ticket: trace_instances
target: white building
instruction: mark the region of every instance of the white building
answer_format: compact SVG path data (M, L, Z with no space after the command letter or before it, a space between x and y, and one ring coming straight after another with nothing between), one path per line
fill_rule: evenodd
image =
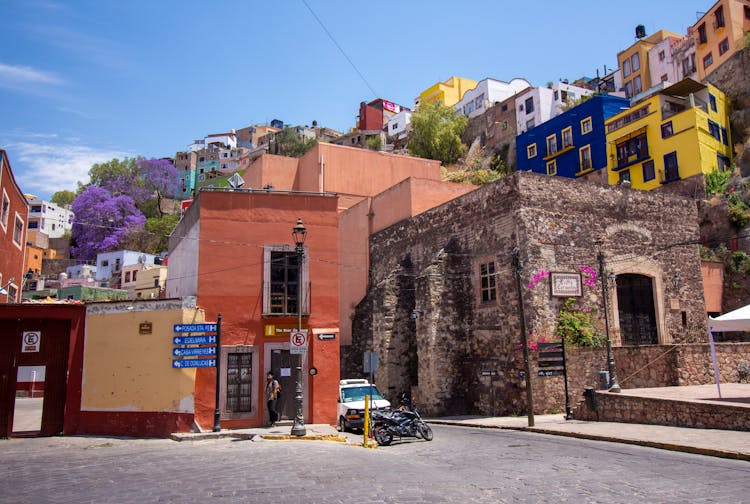
M682 38L679 43L675 44L671 49L672 53L672 59L674 68L675 82L679 82L687 78L691 78L695 80L699 80L697 75L696 56L696 38L693 32L693 27L689 27L687 36Z
M58 238L71 231L74 214L70 209L50 202L34 199L30 202L28 217L28 229L32 231L38 231L44 233L50 238Z
M471 118L481 115L490 107L505 100L527 88L532 88L532 85L524 79L516 78L508 82L488 78L479 82L476 87L467 91L459 102L453 107L455 111Z
M95 265L83 264L78 265L70 266L66 268L66 273L69 279L80 279L95 278L96 276L97 267Z
M410 123L411 121L412 111L407 109L403 109L391 117L389 119L386 126L387 130L387 137L398 140L403 139L408 133L411 128Z
M113 279L115 283L119 285L121 281L123 267L138 264L155 264L156 255L136 251L121 250L97 254L96 267L96 281L106 281Z
M594 94L591 90L568 84L564 82L558 82L551 87L541 88L532 88L517 95L515 100L517 127L517 134L521 134L546 121L564 112L569 105L584 96Z

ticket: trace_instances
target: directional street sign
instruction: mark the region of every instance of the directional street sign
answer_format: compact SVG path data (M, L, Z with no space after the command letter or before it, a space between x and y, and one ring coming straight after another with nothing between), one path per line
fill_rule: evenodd
M173 344L176 345L204 344L216 344L216 336L196 336L188 337L182 336L178 336L173 338Z
M217 330L217 323L201 323L199 324L175 324L173 330L176 333L215 333Z
M173 348L173 355L177 357L184 356L211 356L216 355L216 346L206 346L208 347L190 348Z
M172 364L173 368L193 368L216 367L216 359L189 359L181 360L173 359Z

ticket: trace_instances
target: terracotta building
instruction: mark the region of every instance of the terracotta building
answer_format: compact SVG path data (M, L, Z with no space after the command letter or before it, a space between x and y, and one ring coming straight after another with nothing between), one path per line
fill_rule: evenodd
M0 302L20 302L25 270L24 265L26 250L26 242L28 206L28 202L16 181L13 175L6 151L0 149Z
M392 399L410 392L427 414L511 414L525 411L524 368L522 354L522 315L530 345L559 338L556 328L558 313L569 296L580 313L593 313L593 325L604 332L603 312L607 311L611 337L617 350L629 353L631 363L639 360L632 355L646 355L655 346L707 342L706 308L703 296L697 212L693 199L595 185L579 181L520 172L386 228L370 237L368 295L357 308L354 324L354 342L342 368L354 374L361 366L361 351L374 349L381 359L376 382ZM535 404L539 412L562 408L563 377L540 375L541 366L535 359L531 364L531 383L541 396ZM597 384L596 373L607 364L605 350L592 350L590 360L571 379L581 386L570 392L577 398L585 384ZM598 252L601 252L609 303L604 304ZM519 285L513 259L515 249L520 261L520 292L524 305L519 305ZM666 385L666 376L651 377L650 386Z
M339 299L338 198L331 194L279 191L214 191L202 190L170 238L170 256L166 285L167 297L197 296L197 306L205 310L206 321L215 321L221 312L221 424L223 428L259 426L268 420L263 394L266 372L274 372L283 389L279 410L283 418L294 417L294 400L296 356L290 354L290 332L297 327L297 288L302 292L302 328L309 331L308 351L301 360L304 404L303 411L305 422L336 424L336 401L339 377ZM204 429L213 425L216 373L215 368L197 369L195 376L195 422ZM307 231L302 265L298 263L291 232L300 217Z

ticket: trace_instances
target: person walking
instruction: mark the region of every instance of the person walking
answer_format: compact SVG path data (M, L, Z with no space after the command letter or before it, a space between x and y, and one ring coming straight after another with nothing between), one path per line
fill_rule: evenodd
M265 391L265 395L268 409L270 426L273 427L280 417L277 411L277 405L280 388L281 388L279 382L274 377L274 373L270 372L267 375L267 382Z

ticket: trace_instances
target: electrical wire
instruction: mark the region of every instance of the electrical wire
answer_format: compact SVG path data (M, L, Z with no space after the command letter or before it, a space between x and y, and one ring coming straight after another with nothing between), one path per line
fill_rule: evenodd
M365 84L373 94L376 99L379 96L361 72L336 40L317 14L315 13L306 0L301 0L302 2L307 8L337 48L349 63Z

